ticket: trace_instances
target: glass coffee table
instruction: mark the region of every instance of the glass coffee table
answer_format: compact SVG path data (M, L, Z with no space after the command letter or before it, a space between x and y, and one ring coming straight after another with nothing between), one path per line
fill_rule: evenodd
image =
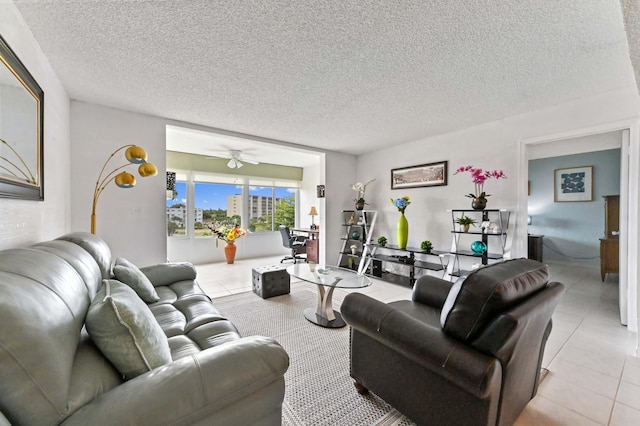
M372 282L370 278L364 275L359 275L354 271L334 266L326 266L302 263L299 263L288 266L286 270L291 276L317 285L318 291L318 300L316 308L309 308L305 309L304 314L305 318L311 322L320 326L330 328L339 328L346 325L339 312L332 309L332 296L335 288L354 289L370 286Z

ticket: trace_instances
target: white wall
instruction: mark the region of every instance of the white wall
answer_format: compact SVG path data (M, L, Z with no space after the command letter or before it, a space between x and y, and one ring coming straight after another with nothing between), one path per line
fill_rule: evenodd
M421 242L425 240L431 241L437 250L450 250L452 225L451 214L447 209L471 209L471 199L464 196L474 191L469 172L453 176L454 170L461 166L471 165L485 169L503 169L509 178L500 180L489 180L485 185L486 192L491 195L488 199L487 209L499 208L513 210L516 205L515 189L516 177L514 170L516 159L516 149L510 147L507 138L495 136L499 131L499 124L493 123L470 130L417 141L361 156L358 160L358 180L362 182L376 177L376 181L367 188L367 201L371 204L367 208L379 211L374 237L386 236L391 244L396 244L396 225L400 214L390 200L409 195L411 203L404 212L409 224L408 246L419 247ZM390 169L436 162L448 161L448 185L440 186L393 190L391 186ZM510 227L514 221L512 216Z
M124 145L131 144L139 145L148 152L148 161L158 166L158 177L140 178L134 164L125 169L135 175L137 180L136 187L129 189L122 189L112 184L100 195L97 211L97 234L109 244L114 255L124 257L139 265L145 265L166 261L166 232L165 177L166 169L165 128L166 120L159 118L114 109L81 102L73 101L71 105L71 129L73 176L71 187L72 199L71 226L73 230L89 232L93 192L101 167L114 150ZM127 163L121 150L105 169L109 171Z
M193 240L174 238L168 248L166 236L165 177L166 168L165 129L166 124L185 125L170 120L74 101L71 106L72 161L74 165L74 178L71 186L72 200L71 226L73 230L89 231L92 195L96 180L103 163L115 149L126 144L137 144L147 150L150 161L158 167L159 176L150 178L137 178L137 187L130 189L121 189L113 185L105 190L99 200L97 212L97 234L107 241L115 255L127 258L136 264L145 265L170 260L174 261L189 260L195 263L224 261L222 245L217 246L214 239L199 239ZM355 156L326 152L326 159L321 158L319 166L305 168L304 188L308 193L300 204L300 227L308 227L311 221L307 214L311 205L317 204L320 215L317 219L321 226L321 251L328 243L333 255L339 249L339 214L327 209L334 208L315 198L315 185L325 182L328 194L332 191L338 209L348 207L340 201L349 198L349 185L355 178ZM238 242L237 258L248 258L269 255L286 254L279 233L270 233L262 235L251 235ZM111 170L119 165L127 163L119 152L106 170ZM126 169L135 175L135 166ZM325 164L331 169L325 174Z
M24 245L57 237L69 231L70 227L70 135L69 126L70 120L69 99L61 83L16 8L12 2L0 2L0 33L44 91L44 180L45 202L0 199L0 249Z
M324 203L324 208L325 213L321 228L321 243L325 249L325 264L335 265L338 258L338 254L342 243L343 231L341 211L355 208L353 200L355 193L350 186L356 182L357 157L331 153L327 153L324 168L321 164L321 171L325 173L326 197Z
M171 261L187 261L197 264L202 264L216 262L225 262L224 250L225 242L212 238L196 238L192 239L184 238L170 238L168 245L167 258ZM266 256L274 256L290 254L290 251L283 247L280 232L270 232L268 233L259 233L248 235L236 242L236 259L247 259Z
M490 195L487 208L504 208L512 211L507 244L507 255L513 257L526 256L526 221L517 219L519 214L526 219L526 208L522 213L518 209L518 193L524 191L526 197L526 178L522 179L519 168L520 140L591 127L601 124L640 116L640 102L634 87L584 100L478 126L385 149L358 157L357 178L362 181L372 178L378 179L366 193L370 208L379 210L378 225L374 234L391 236L390 241L395 241L395 226L399 214L388 199L408 195L412 203L405 211L409 224L409 246L418 246L423 239L432 240L435 249L448 250L451 245L451 215L445 210L453 208L468 208L471 201L463 196L474 190L468 173L452 175L459 166L472 165L485 169L503 169L509 179L499 181L489 180L484 187ZM448 160L448 186L390 190L390 169L428 163Z
M529 161L529 174L531 185L531 192L528 198L528 212L532 219L532 223L529 227L529 233L543 235L544 247L543 254L545 260L584 260L599 264L600 238L604 237L604 206L603 195L620 195L620 173L621 149L614 149L532 160ZM558 169L582 166L593 166L593 201L575 202L554 202L554 172ZM613 132L609 135L617 135L619 144L622 139L621 132Z

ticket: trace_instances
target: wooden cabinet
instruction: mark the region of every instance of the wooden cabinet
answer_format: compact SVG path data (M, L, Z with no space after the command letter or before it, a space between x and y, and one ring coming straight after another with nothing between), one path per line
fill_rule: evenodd
M293 229L293 232L301 234L307 234L306 247L306 258L307 262L319 263L319 253L320 249L319 232L317 229Z
M312 262L319 263L319 239L315 238L311 239L307 239L306 244L306 253L308 262Z
M528 259L536 260L543 263L543 235L538 235L528 234Z
M604 282L607 273L619 273L619 195L609 195L604 197L604 238L600 239L601 277Z
M618 238L603 239L600 239L600 249L601 271L601 278L604 282L607 273L619 273L619 242Z

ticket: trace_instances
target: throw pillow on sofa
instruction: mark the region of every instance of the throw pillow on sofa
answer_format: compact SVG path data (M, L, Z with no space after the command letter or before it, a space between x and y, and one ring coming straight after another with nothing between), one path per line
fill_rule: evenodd
M158 301L159 297L153 285L146 275L134 264L123 258L118 257L115 261L113 271L115 279L130 286L138 295L143 300L147 303L153 303Z
M130 379L172 361L170 349L166 335L155 319L149 308L130 287L116 280L103 280L103 286L96 295L89 308L86 319L86 327L89 334L96 345L126 379Z

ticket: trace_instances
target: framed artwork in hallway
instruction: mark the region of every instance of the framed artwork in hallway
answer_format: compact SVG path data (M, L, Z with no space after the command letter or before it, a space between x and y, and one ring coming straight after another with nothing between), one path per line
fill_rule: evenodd
M581 202L593 200L593 166L583 166L571 168L556 169L554 177L554 202Z

